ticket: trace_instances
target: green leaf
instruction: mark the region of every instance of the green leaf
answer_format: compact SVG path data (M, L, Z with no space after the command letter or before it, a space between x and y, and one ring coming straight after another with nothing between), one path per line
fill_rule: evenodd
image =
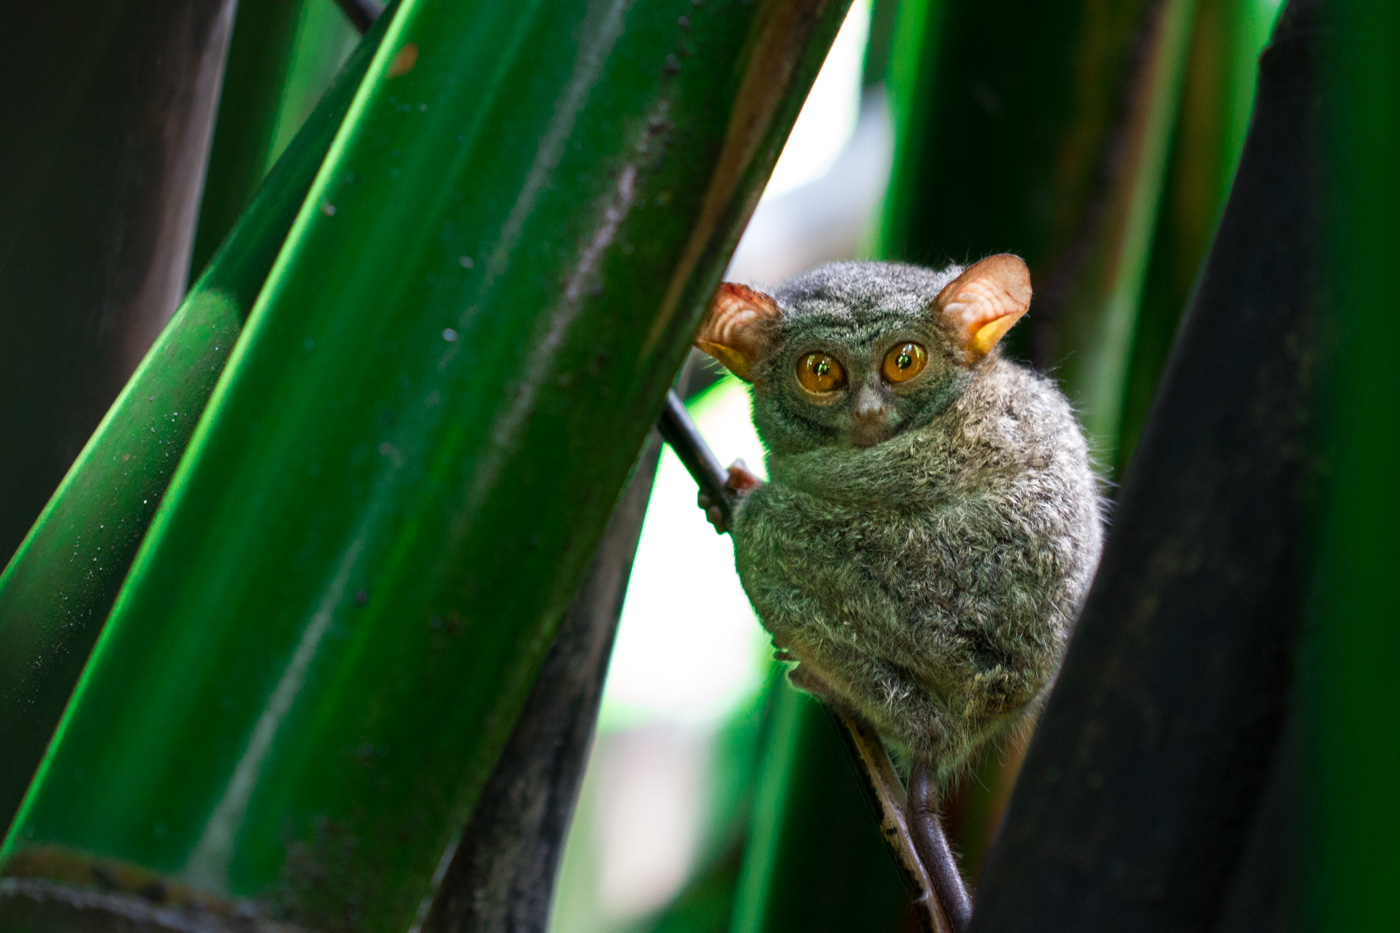
M0 748L0 825L8 825L30 781L165 491L256 299L370 61L383 28L369 37L273 172L225 244L195 285L91 438L0 577Z
M1382 930L1400 926L1400 904L1387 894L1400 866L1394 835L1400 820L1393 780L1400 763L1400 744L1395 741L1395 659L1400 656L1400 629L1395 622L1395 570L1400 564L1395 522L1400 512L1400 486L1394 481L1400 448L1394 412L1400 381L1394 355L1400 343L1400 315L1396 315L1393 256L1400 216L1400 181L1394 169L1400 156L1400 128L1394 120L1400 69L1393 47L1400 32L1400 6L1351 1L1319 5L1339 13L1326 64L1338 104L1325 123L1336 202L1329 232L1340 358L1324 423L1337 455L1318 589L1304 634L1306 789L1312 793L1301 852L1310 910L1300 928Z
M537 0L523 7L411 0L400 7L191 443L4 850L6 873L25 871L50 846L134 863L210 893L258 900L306 925L400 931L410 923L455 830L471 811L747 216L846 7L842 2L668 2L634 6Z
M1010 250L1027 259L1037 295L1026 324L1012 331L1009 343L1045 369L1053 369L1078 404L1101 451L1113 450L1122 401L1121 388L1149 248L1195 0L1107 4L1019 2L992 6L954 0L906 4L893 53L891 83L896 134L896 155L883 226L881 253L886 257L934 265Z
M330 6L313 0L244 0L237 5L234 26L218 102L218 108L201 200L191 265L194 270L203 270L234 224L276 158L273 143L287 76L295 58L298 21L311 6Z
M1158 214L1127 371L1114 475L1123 477L1149 412L1176 332L1216 228L1240 154L1254 96L1257 59L1267 39L1276 4L1254 0L1199 0L1189 51L1170 157L1165 170L1161 207Z

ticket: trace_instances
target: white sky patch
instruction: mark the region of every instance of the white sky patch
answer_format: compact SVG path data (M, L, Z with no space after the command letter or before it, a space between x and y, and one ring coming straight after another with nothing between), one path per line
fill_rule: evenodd
M730 538L716 534L696 505L697 486L669 448L664 448L639 544L609 670L599 727L616 730L656 720L697 723L721 720L761 687L769 653L767 638L755 618L734 569ZM726 377L690 405L690 412L722 463L744 458L750 469L763 476L763 452L750 422L748 392L734 377Z
M818 179L828 171L855 130L860 107L863 64L870 24L870 0L854 1L800 113L765 191L765 197L776 196Z

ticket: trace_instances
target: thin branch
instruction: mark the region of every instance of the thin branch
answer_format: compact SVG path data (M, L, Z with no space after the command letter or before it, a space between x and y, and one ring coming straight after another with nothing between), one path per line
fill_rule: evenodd
M657 426L663 438L676 454L708 500L720 509L723 522L722 529L728 530L737 505L737 494L727 485L728 473L708 446L686 410L683 402L673 390L668 392Z

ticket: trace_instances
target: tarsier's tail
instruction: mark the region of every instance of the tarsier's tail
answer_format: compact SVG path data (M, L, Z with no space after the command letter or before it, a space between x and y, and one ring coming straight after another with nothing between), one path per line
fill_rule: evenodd
M896 773L885 746L872 726L856 714L828 706L828 710L836 721L868 799L880 824L882 836L894 855L919 910L921 924L928 933L965 933L971 914L971 901L937 813L933 770L915 763L908 794Z

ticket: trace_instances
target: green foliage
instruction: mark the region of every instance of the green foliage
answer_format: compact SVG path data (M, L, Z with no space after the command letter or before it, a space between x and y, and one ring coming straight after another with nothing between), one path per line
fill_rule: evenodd
M1400 436L1395 429L1394 403L1400 392L1394 356L1400 341L1400 318L1395 315L1392 254L1400 208L1400 182L1394 169L1400 156L1400 129L1393 118L1400 89L1400 62L1392 52L1400 29L1400 7L1351 0L1337 5L1342 27L1327 63L1340 84L1342 105L1329 129L1338 168L1332 256L1339 343L1343 354L1332 396L1333 420L1325 426L1335 446L1337 464L1317 597L1304 656L1309 787L1316 795L1305 841L1317 845L1316 870L1308 876L1313 912L1308 921L1314 929L1383 930L1400 925L1400 912L1388 886L1400 868L1394 841L1400 822L1393 777L1400 764L1394 721L1394 662L1400 655L1400 629L1395 624L1393 575L1400 558L1395 531L1400 497L1393 470L1400 457Z
M257 898L315 927L353 920L365 929L400 930L411 920L438 862L490 769L682 356L697 319L846 6L716 3L692 20L690 1L626 9L537 0L524 10L423 0L402 4L273 268L147 536L49 753L6 842L7 866L38 847L60 847L138 863L182 882L229 896Z
M8 753L0 759L0 825L9 825L195 428L376 48L380 29L365 42L200 278L99 426L0 577L0 738Z
M274 138L288 74L295 64L298 19L312 8L330 6L310 0L248 0L239 4L219 98L218 116L211 145L191 264L195 273L203 269L231 229L278 154Z
M1254 0L1198 0L1169 159L1165 168L1161 201L1128 362L1114 474L1122 478L1147 418L1171 345L1229 192L1247 128L1254 95L1257 59L1268 37L1277 3Z

